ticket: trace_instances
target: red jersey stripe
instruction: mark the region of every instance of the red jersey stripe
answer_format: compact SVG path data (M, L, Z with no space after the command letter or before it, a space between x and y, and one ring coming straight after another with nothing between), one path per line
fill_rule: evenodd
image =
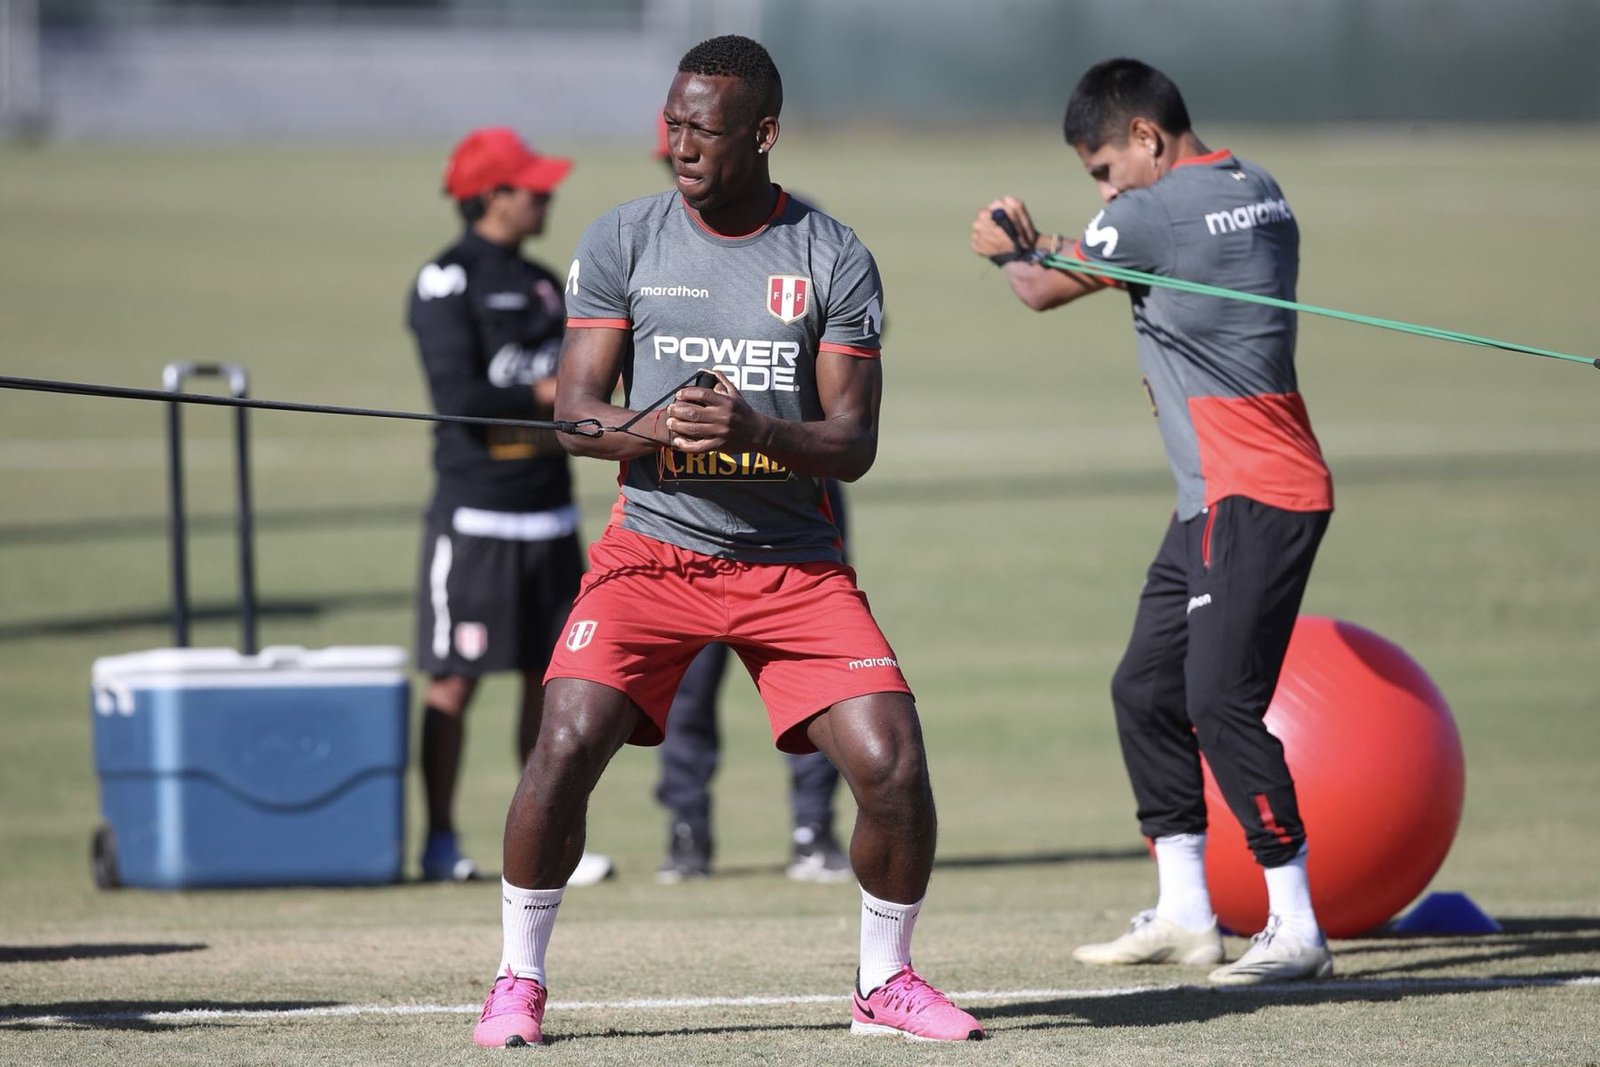
M1220 162L1232 156L1231 150L1220 149L1202 155L1183 158L1172 163L1174 168L1189 165L1202 165Z
M817 348L819 352L833 352L868 359L881 358L881 350L874 348L864 348L845 345L833 342L822 341Z
M1102 276L1081 274L1077 275L1084 281L1100 285L1118 288L1125 288L1124 284L1120 281ZM1092 262L1083 254L1081 239L1074 241L1069 251L1070 257L1083 262Z
M566 319L566 327L575 329L592 328L630 329L632 324L628 319L596 318L589 319L583 318L570 318Z
M1333 506L1332 481L1300 394L1295 392L1244 397L1190 397L1188 406L1198 448L1206 507L1232 495L1244 496L1261 503L1291 511L1330 510Z

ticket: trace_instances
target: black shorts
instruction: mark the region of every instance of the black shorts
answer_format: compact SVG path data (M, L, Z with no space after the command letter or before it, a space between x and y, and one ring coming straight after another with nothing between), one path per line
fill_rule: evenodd
M494 671L543 671L564 625L584 570L582 548L576 531L550 540L524 541L463 534L452 527L450 511L430 512L425 522L417 596L417 665L433 677L452 675L474 677Z

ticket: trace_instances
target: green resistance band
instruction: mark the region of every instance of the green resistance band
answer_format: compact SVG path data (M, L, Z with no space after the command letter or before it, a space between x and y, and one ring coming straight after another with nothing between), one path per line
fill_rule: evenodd
M1344 311L1152 274L1132 269L1100 264L1049 253L1036 261L1044 266L1123 281L1254 303L1342 320L1419 336L1591 365L1600 370L1600 360L1446 329Z

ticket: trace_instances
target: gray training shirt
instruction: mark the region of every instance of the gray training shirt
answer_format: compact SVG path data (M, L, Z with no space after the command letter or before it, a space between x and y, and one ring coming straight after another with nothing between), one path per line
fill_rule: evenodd
M1239 495L1285 510L1312 511L1332 508L1331 480L1298 389L1295 369L1296 315L1292 310L1151 286L1129 285L1139 362L1177 487L1177 515L1185 521L1224 497ZM1153 185L1121 193L1091 220L1074 250L1081 259L1288 300L1295 299L1299 250L1298 224L1277 183L1263 169L1222 150L1180 161Z
M634 411L649 407L699 370L720 370L758 412L794 421L822 420L814 363L823 350L858 358L879 358L883 311L881 284L873 258L848 227L780 191L774 214L763 227L745 237L727 238L705 229L674 190L622 204L591 224L578 244L566 283L568 329L613 328L631 331L634 353L624 369L625 404ZM623 528L703 554L754 562L840 561L839 533L827 512L820 479L796 475L759 452L693 454L667 448L621 464L621 499L613 517Z

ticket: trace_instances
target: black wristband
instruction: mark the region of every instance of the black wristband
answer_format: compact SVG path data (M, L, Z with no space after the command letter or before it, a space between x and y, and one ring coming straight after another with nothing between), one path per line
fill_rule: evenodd
M1013 262L1038 262L1042 256L1041 252L1036 250L1028 252L1013 251L992 255L987 258L998 267L1003 267L1007 264Z

